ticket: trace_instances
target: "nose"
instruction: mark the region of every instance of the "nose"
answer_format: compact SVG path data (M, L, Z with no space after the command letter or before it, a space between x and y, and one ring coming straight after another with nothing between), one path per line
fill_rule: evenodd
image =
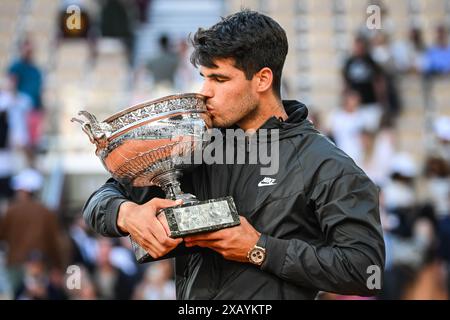
M211 98L213 96L213 92L211 86L209 86L206 80L204 80L200 93L208 98Z

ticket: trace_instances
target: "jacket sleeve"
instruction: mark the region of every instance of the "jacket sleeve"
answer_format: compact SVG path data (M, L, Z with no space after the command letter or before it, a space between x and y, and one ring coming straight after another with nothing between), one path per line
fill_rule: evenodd
M86 224L98 233L104 236L111 237L127 236L119 230L117 226L117 217L120 205L124 202L131 200L125 189L116 181L111 178L105 184L92 194L85 204L83 210L83 216Z
M107 182L91 195L83 207L83 216L86 223L94 230L101 235L109 237L118 237L127 235L120 231L117 226L117 218L120 206L124 201L131 201L140 204L145 203L156 197L165 198L163 191L157 187L138 187L124 186L111 177Z
M352 295L371 296L378 293L382 283L385 257L385 250L379 215L378 200L378 191L376 187L365 174L361 173L345 175L319 183L311 192L310 203L318 219L325 241L325 245L317 246L298 239L287 240L268 237L266 245L267 251L267 257L262 266L263 270L270 272L291 283L324 291Z

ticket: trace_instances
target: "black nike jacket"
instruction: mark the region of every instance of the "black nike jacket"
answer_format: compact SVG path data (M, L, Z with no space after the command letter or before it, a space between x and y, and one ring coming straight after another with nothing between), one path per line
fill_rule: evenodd
M385 257L384 241L380 222L377 187L351 159L328 139L317 131L307 117L308 111L304 105L295 101L282 101L289 118L284 123L273 117L263 125L263 129L279 129L279 144L280 152L278 173L268 177L261 175L260 165L250 164L222 164L202 165L184 176L182 184L183 191L193 193L199 200L214 199L229 195L233 197L240 215L245 216L255 229L268 236L266 245L267 257L260 268L249 263L242 263L226 260L219 254L209 249L201 248L187 248L182 244L166 257L176 256L176 282L178 299L314 299L319 290L343 294L371 296L378 293L382 279ZM116 222L120 204L128 200L142 204L155 197L164 198L164 193L157 187L134 188L122 185L111 178L90 197L84 207L83 212L87 224L102 235L111 237L126 236L118 230Z

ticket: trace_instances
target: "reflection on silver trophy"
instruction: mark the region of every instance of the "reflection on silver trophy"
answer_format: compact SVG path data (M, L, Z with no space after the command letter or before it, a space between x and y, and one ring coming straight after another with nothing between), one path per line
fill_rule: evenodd
M86 111L78 112L87 119L71 119L82 124L82 129L88 136L91 142L96 145L96 154L101 160L104 166L118 182L138 187L149 186L158 186L162 188L169 199L182 199L184 204L174 207L163 209L160 214L165 214L171 233L172 238L182 237L191 234L221 229L239 224L239 217L234 203L231 197L202 201L198 201L194 195L181 192L179 179L182 175L182 170L192 166L183 161L197 150L205 147L204 137L210 122L206 109L204 96L194 93L168 96L163 98L133 106L114 115L101 122L97 120L95 116ZM140 262L145 262L151 260L149 254L135 242L131 239L136 258Z

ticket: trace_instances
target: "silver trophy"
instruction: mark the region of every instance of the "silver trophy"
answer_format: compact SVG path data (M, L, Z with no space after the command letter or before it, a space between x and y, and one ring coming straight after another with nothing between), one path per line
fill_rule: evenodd
M227 197L203 201L197 200L195 196L181 191L179 180L183 170L195 165L186 162L195 152L203 149L206 144L205 134L211 121L206 111L205 97L199 94L191 93L164 97L160 99L139 104L117 113L103 121L99 122L94 115L86 111L80 111L79 115L87 118L82 120L75 118L71 120L81 123L82 129L88 136L91 142L96 145L96 154L101 160L104 166L116 180L123 184L129 184L136 187L153 186L158 186L162 188L168 199L182 199L184 204L161 210L159 214L165 214L170 230L170 237L175 238L197 233L216 230L237 225L239 224L239 217L232 197ZM151 260L149 254L130 237L137 260L142 263Z

